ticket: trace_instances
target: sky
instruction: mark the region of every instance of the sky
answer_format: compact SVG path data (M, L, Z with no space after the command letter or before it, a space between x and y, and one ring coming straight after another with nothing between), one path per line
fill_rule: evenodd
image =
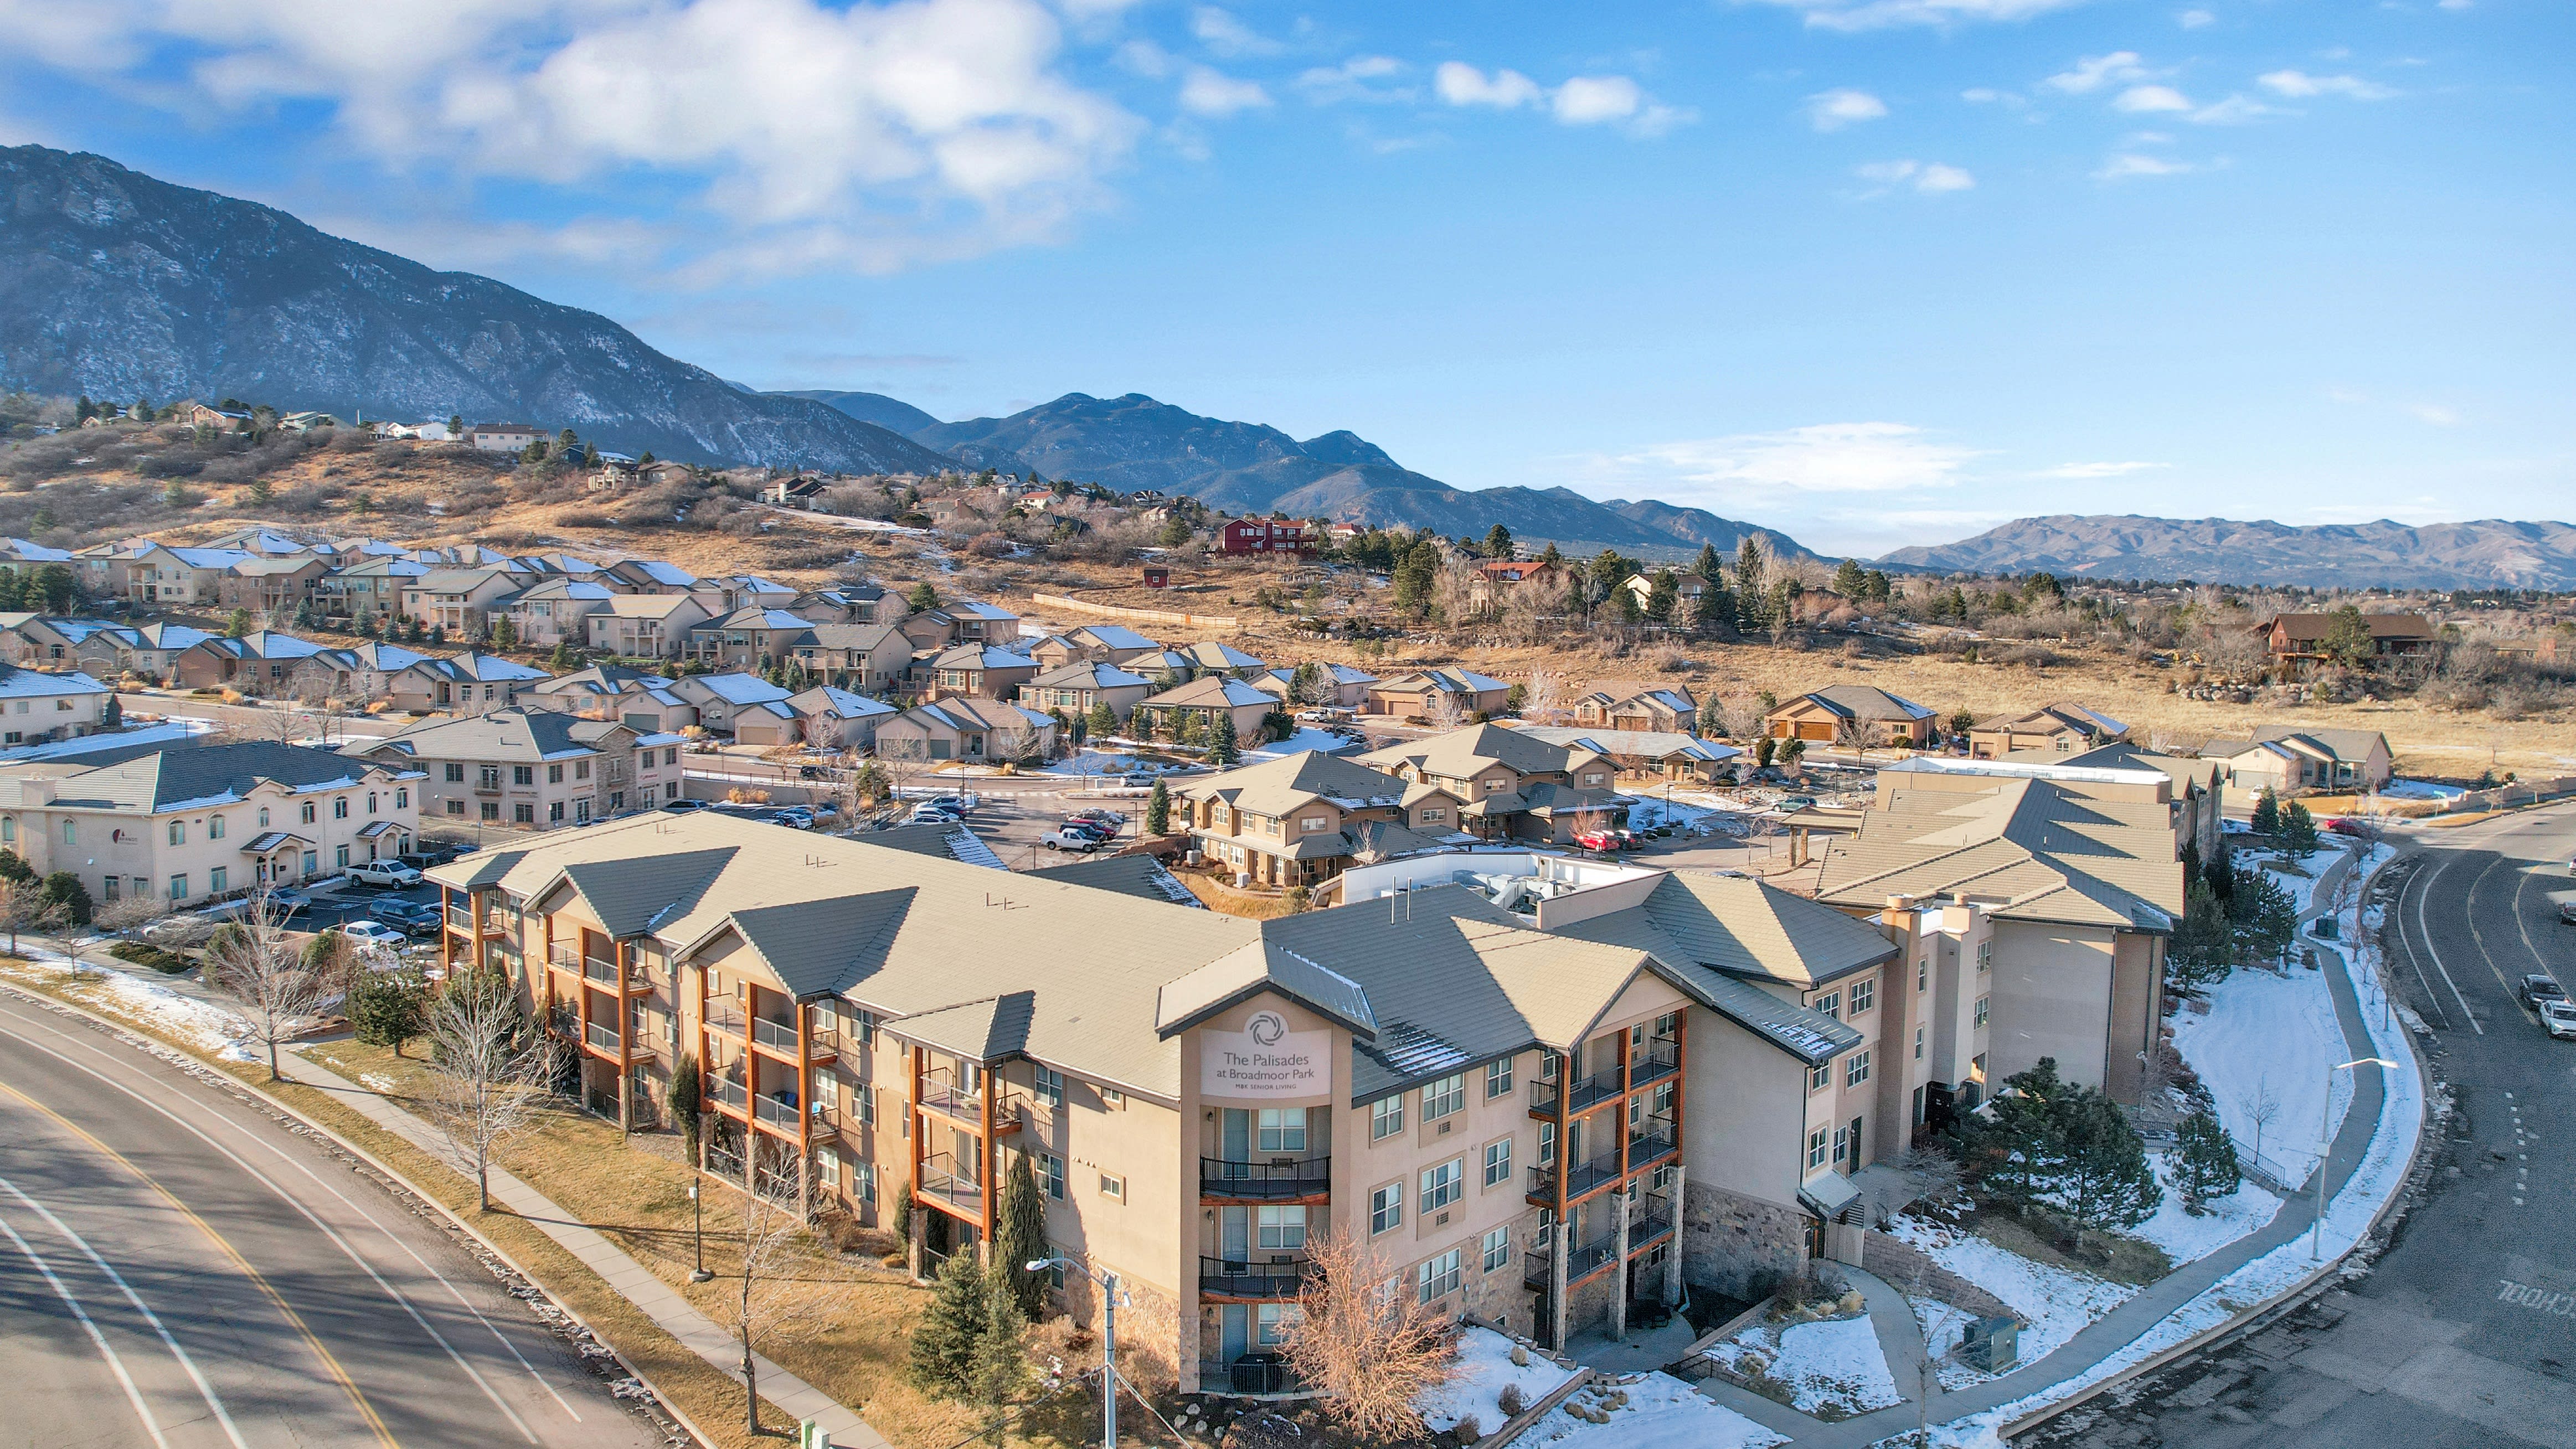
M1155 0L370 0L0 0L0 139L96 151L156 176L281 206L330 231L610 315L666 351L752 386L884 391L947 419L1008 413L1068 392L1133 393L1307 437L1347 427L1453 486L1522 485L1698 505L1838 553L1947 542L2020 515L2087 512L2334 522L2576 517L2575 8L2556 0L1682 0L1678 3L1204 4Z

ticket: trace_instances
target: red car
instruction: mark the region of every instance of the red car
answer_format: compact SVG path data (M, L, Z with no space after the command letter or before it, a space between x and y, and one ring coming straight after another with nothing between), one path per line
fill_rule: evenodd
M2346 818L2336 817L2325 822L2324 827L2329 832L2356 838L2366 837L2370 833L2368 827L2362 822Z

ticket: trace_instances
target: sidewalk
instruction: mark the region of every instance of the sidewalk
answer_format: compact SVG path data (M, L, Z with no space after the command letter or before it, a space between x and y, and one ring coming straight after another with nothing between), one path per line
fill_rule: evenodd
M1935 1425L1995 1410L2085 1374L2131 1345L2171 1314L2240 1268L2306 1236L2316 1218L2316 1176L2312 1173L2296 1198L2285 1202L2270 1224L2148 1286L2038 1361L1982 1384L1950 1393L1932 1387L1925 1417ZM1914 1367L1919 1361L1921 1331L1902 1295L1857 1270L1842 1270L1866 1295L1883 1350L1906 1403L1831 1424L1815 1421L1714 1378L1697 1386L1702 1395L1790 1435L1798 1449L1861 1449L1893 1434L1910 1433L1916 1420ZM2356 1069L2352 1103L2322 1165L2330 1217L2334 1199L2364 1165L2379 1126L2386 1093L2380 1067ZM2353 1057L2376 1056L2376 1047L2346 972L2331 964L2325 967L2346 1046ZM2340 851L2318 879L2314 897L2329 898L2334 880L2353 865L2354 854ZM2336 949L2326 942L2309 942L2325 953ZM2302 927L2319 911L2312 909L2301 916Z
M692 1351L728 1377L739 1375L740 1345L730 1334L612 1243L503 1168L495 1166L490 1171L492 1195L500 1205L545 1233ZM887 1441L853 1412L761 1355L755 1355L761 1397L796 1419L817 1421L844 1449L889 1449ZM448 1147L433 1128L381 1096L294 1052L281 1053L281 1068L292 1080L332 1094L383 1128L445 1163L452 1159Z

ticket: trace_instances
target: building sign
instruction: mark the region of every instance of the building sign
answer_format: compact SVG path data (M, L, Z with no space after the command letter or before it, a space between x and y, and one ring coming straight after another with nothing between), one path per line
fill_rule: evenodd
M1256 1099L1308 1097L1328 1094L1330 1086L1330 1033L1322 1031L1290 1031L1279 1012L1264 1010L1253 1015L1242 1032L1205 1032L1201 1034L1201 1096L1213 1098Z

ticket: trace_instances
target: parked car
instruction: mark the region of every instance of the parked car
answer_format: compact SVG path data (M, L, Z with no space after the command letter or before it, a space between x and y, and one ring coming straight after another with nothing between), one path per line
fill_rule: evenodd
M1081 833L1103 841L1115 838L1119 832L1117 827L1103 821L1074 818L1069 818L1061 824L1060 829L1068 833Z
M1595 829L1577 832L1572 841L1578 848L1599 853L1606 853L1618 849L1620 845L1616 832Z
M337 928L344 937L367 945L381 945L397 951L409 942L409 934L403 930L380 921L369 919L361 919L343 923Z
M2329 832L2353 838L2366 838L2370 832L2368 827L2362 822L2347 818L2337 817L2324 821L2324 828Z
M2562 923L2576 924L2576 900L2559 901L2558 908L2558 917Z
M708 809L708 802L695 799L681 798L667 801L659 808L665 813L691 813Z
M1782 813L1786 813L1816 807L1818 801L1811 795L1787 795L1776 802L1775 809Z
M219 924L216 918L201 913L185 912L167 916L144 927L140 934L144 941L162 945L199 943Z
M406 889L421 883L423 876L419 870L392 860L377 860L351 867L347 873L351 880L361 883L396 889Z
M2542 1002L2550 1000L2565 1001L2569 998L2553 977L2545 974L2529 974L2521 978L2521 994L2524 1004L2536 1010Z
M2558 1039L2576 1039L2576 1005L2563 1000L2544 1001L2540 1008L2541 1021L2549 1036Z
M421 871L475 852L479 847L470 843L454 841L417 841L414 848L398 857L402 863Z
M1072 812L1068 818L1099 820L1114 826L1124 826L1129 818L1124 813L1111 809L1094 807Z
M961 824L961 816L953 811L924 805L915 807L906 817L904 824Z
M814 822L810 815L797 812L781 810L766 817L768 822L794 829L812 830Z
M921 800L918 805L946 810L959 816L972 811L981 803L977 795L969 794L941 794Z
M375 920L413 934L423 934L437 931L441 921L441 907L435 903L390 897L380 899L369 905L368 916Z
M1080 830L1067 829L1048 833L1040 838L1039 844L1051 851L1069 850L1085 854L1093 853L1102 847L1103 840Z

